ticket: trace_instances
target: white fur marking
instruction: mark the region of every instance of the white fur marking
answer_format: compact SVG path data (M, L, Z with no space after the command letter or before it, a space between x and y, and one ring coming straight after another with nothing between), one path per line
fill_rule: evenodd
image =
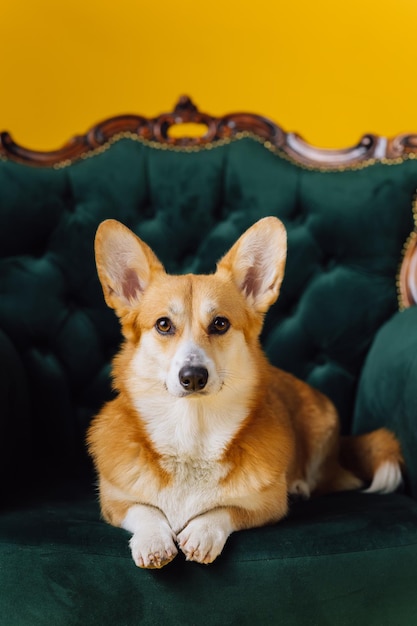
M254 386L256 382L256 368L248 350L242 333L236 333L235 339L228 351L222 351L222 363L217 365L199 346L188 341L181 343L169 364L164 353L160 353L155 347L151 334L145 334L137 351L132 360L129 375L134 405L146 425L148 433L159 453L188 462L192 457L196 462L218 460L243 423L249 412L248 408L253 391L248 381ZM197 358L199 364L205 365L209 371L209 380L203 394L196 394L190 397L180 397L170 392L170 375L172 379L172 385L178 385L178 371L186 361Z
M210 359L204 350L191 340L181 343L173 357L166 379L166 385L168 390L173 396L180 397L184 395L184 390L179 381L179 373L182 367L187 366L201 366L206 368L208 372L208 382L205 389L205 393L217 393L221 388L222 382L217 373L215 365L212 359Z
M364 490L363 493L372 493L387 494L393 492L401 485L402 481L401 471L398 464L387 461L379 466L374 476L370 487Z

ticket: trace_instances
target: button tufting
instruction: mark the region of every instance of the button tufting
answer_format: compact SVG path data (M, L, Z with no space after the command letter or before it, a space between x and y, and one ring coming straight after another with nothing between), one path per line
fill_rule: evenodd
M324 261L323 265L323 269L328 272L333 270L338 264L338 262L336 258L335 257L331 257Z
M328 363L328 358L325 354L321 353L315 357L315 365L319 367L322 367Z

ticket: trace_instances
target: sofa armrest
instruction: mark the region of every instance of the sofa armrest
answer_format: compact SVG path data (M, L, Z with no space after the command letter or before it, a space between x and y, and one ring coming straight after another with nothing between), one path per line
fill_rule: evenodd
M413 497L417 498L417 325L417 305L394 315L379 331L371 348L364 366L359 384L353 424L353 433L361 433L383 426L392 430L400 440L406 465L407 482Z
M3 478L0 482L0 493L2 498L12 495L18 487L28 483L28 476L29 466L28 455L30 447L30 407L27 381L25 371L19 355L11 340L4 332L0 330L0 396L1 400L0 421L0 471Z

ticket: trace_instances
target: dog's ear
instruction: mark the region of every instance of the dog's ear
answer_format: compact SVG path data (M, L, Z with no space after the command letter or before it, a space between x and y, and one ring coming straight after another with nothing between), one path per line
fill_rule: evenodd
M97 231L95 241L95 250L97 270L107 304L119 313L137 304L148 285L154 272L164 271L164 268L150 248L131 231L118 221L109 219L100 224Z
M274 217L267 217L257 222L243 234L218 264L218 271L230 273L235 283L253 308L260 313L265 313L277 298L284 275L287 247L286 230L281 221Z

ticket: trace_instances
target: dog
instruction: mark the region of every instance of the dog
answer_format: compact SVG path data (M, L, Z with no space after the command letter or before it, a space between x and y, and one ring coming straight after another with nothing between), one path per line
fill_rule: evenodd
M113 363L113 379L117 397L108 403L92 421L87 436L89 451L97 469L102 516L107 522L131 532L130 547L134 562L141 568L159 568L171 562L181 549L187 560L208 564L218 558L231 532L276 523L287 514L291 495L307 498L314 494L361 489L370 482L369 492L393 492L400 484L403 461L399 444L394 435L384 428L358 437L340 438L337 410L327 397L293 376L272 366L262 351L259 338L265 313L278 297L286 260L286 230L278 218L268 217L257 222L243 234L218 264L214 275L168 275L152 250L126 227L115 220L107 220L98 227L95 243L97 269L106 302L119 316L124 342Z

